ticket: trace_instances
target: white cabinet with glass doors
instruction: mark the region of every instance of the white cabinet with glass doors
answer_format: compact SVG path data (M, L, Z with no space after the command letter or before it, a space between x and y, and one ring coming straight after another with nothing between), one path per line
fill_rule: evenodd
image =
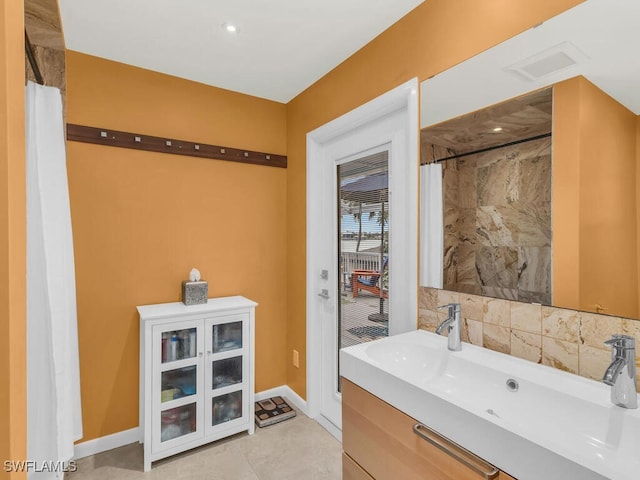
M137 307L140 317L140 439L144 444L144 471L149 471L153 461L244 431L254 434L254 374L255 302L239 296L209 299L207 304L187 306L180 302Z

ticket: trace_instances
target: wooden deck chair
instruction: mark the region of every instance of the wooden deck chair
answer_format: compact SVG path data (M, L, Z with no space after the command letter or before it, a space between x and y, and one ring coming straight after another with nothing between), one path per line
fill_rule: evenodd
M380 272L372 270L352 270L352 287L353 297L356 298L360 290L366 290L378 297L380 296ZM388 261L388 257L383 258L382 273L387 267ZM382 295L383 298L388 298L388 293L383 288Z

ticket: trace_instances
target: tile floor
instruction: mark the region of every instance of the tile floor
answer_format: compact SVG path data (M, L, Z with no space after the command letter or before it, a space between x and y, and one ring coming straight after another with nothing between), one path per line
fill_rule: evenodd
M222 480L337 480L341 479L341 444L315 421L298 412L298 416L278 424L263 428L256 428L255 435L241 434L153 463L151 472L143 473L143 452L141 444L136 443L78 460L77 471L66 475L67 480L132 480L136 479L153 480L183 479Z

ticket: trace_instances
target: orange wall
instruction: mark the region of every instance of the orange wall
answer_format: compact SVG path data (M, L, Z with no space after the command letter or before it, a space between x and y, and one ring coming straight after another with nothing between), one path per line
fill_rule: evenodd
M552 177L552 230L553 234L552 295L554 305L578 308L580 301L579 295L580 255L579 245L580 199L579 195L580 155L580 130L577 126L580 115L580 79L573 79L555 84L553 91L553 108Z
M561 0L553 2L541 2L537 0L428 0L406 16L343 63L290 102L287 106L289 172L287 205L288 221L287 241L289 246L288 261L288 332L287 351L298 349L302 358L306 358L306 306L305 302L306 276L306 241L305 237L306 213L306 133L416 76L421 81L444 70L581 2L581 0ZM288 364L288 384L301 396L306 396L306 365L303 361L299 369Z
M0 2L0 193L0 293L0 403L0 478L26 478L25 473L10 475L3 469L5 460L26 460L26 246L25 175L24 56L24 5L22 0Z
M554 251L554 274L564 271L566 266L572 273L571 278L554 278L554 305L596 312L596 304L605 308L604 312L638 318L638 269L636 197L636 142L637 116L581 76L558 84L555 93L554 118ZM572 201L563 205L562 201L569 195Z
M636 210L637 232L637 248L638 270L638 281L640 284L640 116L636 116L636 121ZM638 299L638 310L640 313L640 293Z
M259 303L256 313L256 391L286 384L286 195L287 169L276 168L68 142L68 169L75 250L84 441L138 426L138 382L139 324L135 305L180 301L180 282L188 277L191 267L197 267L209 284L209 296L243 295ZM67 52L67 122L286 155L286 109L284 105L72 52Z

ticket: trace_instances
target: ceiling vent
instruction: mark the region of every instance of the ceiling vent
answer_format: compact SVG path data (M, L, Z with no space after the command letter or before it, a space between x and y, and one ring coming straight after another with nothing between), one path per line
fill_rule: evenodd
M505 69L515 72L528 80L534 81L568 68L588 60L587 56L579 50L576 46L569 42L564 42L509 66Z

